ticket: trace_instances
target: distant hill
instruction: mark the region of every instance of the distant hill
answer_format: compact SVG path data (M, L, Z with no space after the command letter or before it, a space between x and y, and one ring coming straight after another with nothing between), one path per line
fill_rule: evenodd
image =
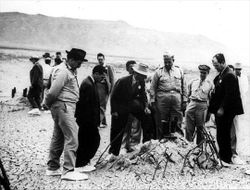
M176 61L185 67L194 66L200 63L209 63L214 53L221 52L230 52L225 46L206 37L201 35L194 35L178 33L169 33L134 27L123 21L84 20L58 17L50 17L42 15L31 15L15 12L10 12L6 13L0 13L0 46L16 47L34 49L63 50L73 47L79 47L84 49L91 54L95 54L103 51L106 55L135 57L139 60L143 58L149 62L156 65L162 62L162 53L170 49L175 55Z

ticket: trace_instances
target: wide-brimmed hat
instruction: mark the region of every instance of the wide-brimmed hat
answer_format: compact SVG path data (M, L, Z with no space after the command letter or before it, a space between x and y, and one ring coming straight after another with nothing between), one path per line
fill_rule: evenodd
M204 71L209 72L210 71L210 67L206 65L202 64L204 65L199 65L198 68L200 71Z
M73 59L87 62L89 60L85 59L86 53L84 50L75 48L73 48L69 51L66 50L66 54L67 53L69 57L73 58Z
M242 64L240 63L235 63L234 68L237 69L242 69Z
M43 54L43 58L48 59L49 57L49 59L53 58L49 55L51 54L47 52Z
M139 73L139 74L147 76L149 73L148 71L149 69L148 65L141 63L137 64L133 67L134 72Z
M32 62L37 62L40 58L35 56L33 56L28 59Z

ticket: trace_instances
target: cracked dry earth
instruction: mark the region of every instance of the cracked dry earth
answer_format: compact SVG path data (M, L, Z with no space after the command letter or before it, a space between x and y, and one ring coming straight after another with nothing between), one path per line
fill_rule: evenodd
M85 181L73 182L60 180L60 177L49 177L45 175L47 157L51 135L52 137L53 122L50 114L42 113L41 116L31 117L27 115L28 109L26 106L22 107L17 107L1 105L0 126L0 156L5 168L11 184L11 189L250 189L250 176L244 173L246 169L250 169L250 165L238 167L234 166L211 171L207 170L197 170L192 176L189 172L181 176L180 171L183 163L182 159L175 163L168 163L164 179L160 170L156 172L155 179L152 179L154 171L153 166L149 166L148 163L141 163L137 165L132 165L122 170L112 167L101 167L89 174L89 179ZM109 143L109 133L110 127L100 129L101 141L100 147L94 159L96 161L100 155ZM246 161L250 161L250 157L246 157ZM110 123L110 114L108 117Z

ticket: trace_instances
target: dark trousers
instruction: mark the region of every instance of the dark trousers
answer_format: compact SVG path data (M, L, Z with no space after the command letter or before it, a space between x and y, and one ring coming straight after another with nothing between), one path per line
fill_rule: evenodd
M76 167L82 167L88 164L92 158L93 158L97 151L99 147L100 143L100 136L98 128L92 124L93 125L89 124L91 123L85 124L78 122L77 122L79 126L78 138L79 144L77 151L76 162Z
M42 87L30 87L29 90L28 95L28 99L33 109L34 108L39 108L39 109L41 108L42 94Z
M129 113L124 113L126 114L119 114L118 117L116 117L112 116L111 125L111 133L110 138L111 146L109 150L109 153L111 153L115 155L119 155L120 150L123 136L128 119L129 115ZM143 131L143 143L150 140L154 138L153 135L154 134L153 129L153 123L151 115L146 115L143 110L140 112L134 113L130 113L135 117L141 122L141 126Z
M231 138L230 134L233 121L233 120L235 116L234 114L226 113L223 116L219 117L215 116L215 120L217 128L217 140L219 147L219 153L221 160L226 161L224 162L230 163L231 161L232 154L231 145Z

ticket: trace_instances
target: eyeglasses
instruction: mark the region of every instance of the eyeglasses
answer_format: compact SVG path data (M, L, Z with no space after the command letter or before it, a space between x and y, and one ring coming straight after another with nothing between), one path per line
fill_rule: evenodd
M199 73L203 74L207 74L207 72L200 71L202 72Z

